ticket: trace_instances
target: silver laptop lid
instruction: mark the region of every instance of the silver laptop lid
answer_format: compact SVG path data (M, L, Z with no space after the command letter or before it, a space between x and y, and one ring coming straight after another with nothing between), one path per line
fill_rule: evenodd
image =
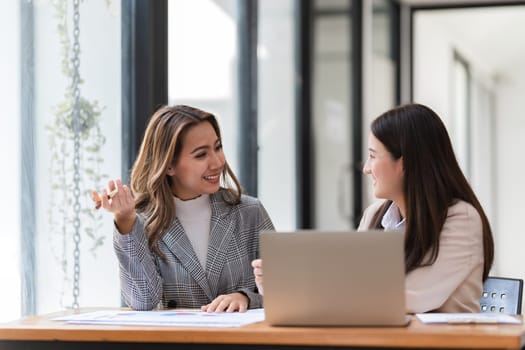
M261 237L261 256L263 260L264 278L264 305L267 322L274 325L404 325L408 323L405 314L405 278L403 233L383 231L347 232L296 231L298 232L262 232Z

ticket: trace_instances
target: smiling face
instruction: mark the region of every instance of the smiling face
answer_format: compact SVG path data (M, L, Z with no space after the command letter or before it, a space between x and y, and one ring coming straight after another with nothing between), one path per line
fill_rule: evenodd
M363 170L364 173L372 176L374 189L374 195L378 198L389 199L399 204L403 202L403 181L404 177L403 166L403 162L402 158L395 160L392 155L380 141L370 132L369 141L369 154Z
M182 137L182 148L178 159L175 164L168 168L167 175L172 177L172 183L171 188L174 195L183 200L195 198L203 194L210 194L219 190L220 186L220 178L226 162L222 147L221 141L212 126L209 122L202 122L189 128Z

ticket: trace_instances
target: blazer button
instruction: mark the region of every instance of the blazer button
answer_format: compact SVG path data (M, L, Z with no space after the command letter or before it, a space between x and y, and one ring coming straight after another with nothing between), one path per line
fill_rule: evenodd
M169 300L167 306L170 308L176 308L176 301L174 300Z

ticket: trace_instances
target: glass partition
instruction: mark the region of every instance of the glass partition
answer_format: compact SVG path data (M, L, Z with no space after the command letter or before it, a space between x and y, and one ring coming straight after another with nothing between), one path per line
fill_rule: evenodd
M352 95L351 86L353 53L351 52L352 42L351 7L352 1L333 1L317 0L314 7L314 22L313 71L313 99L312 132L313 136L315 160L314 164L315 172L315 228L322 229L346 229L353 226L352 211L352 177L351 166L352 144L351 140L352 130Z
M94 210L90 193L105 186L109 178L120 177L121 144L120 87L120 2L97 0L87 2L61 0L57 1L11 1L0 4L0 42L4 53L0 58L1 81L0 92L4 102L0 138L2 145L1 161L9 170L1 173L6 199L1 207L5 221L0 240L0 265L4 274L0 303L2 320L17 318L20 314L42 313L75 306L120 306L118 267L112 246L113 221L110 216Z
M21 185L20 166L21 162L20 139L21 128L20 121L20 111L21 105L20 92L20 73L21 69L20 40L21 25L20 20L20 2L16 1L0 2L0 46L2 50L0 57L0 96L2 96L2 111L0 133L0 164L4 166L4 171L0 172L0 181L4 184L2 192L5 199L0 202L0 211L3 217L2 230L0 234L0 266L2 274L2 287L0 291L0 323L19 317L21 312L21 279L20 260L21 218L20 214L21 202Z
M238 175L237 145L238 141L238 119L237 66L238 62L237 51L237 29L236 25L237 5L236 0L169 0L168 5L168 98L169 104L187 104L197 107L215 114L219 120L223 137L223 145L227 159L234 172Z
M267 0L259 2L258 17L258 130L259 147L258 158L259 196L267 210L276 228L283 230L293 230L296 226L296 184L295 159L299 156L295 147L294 74L294 8L292 0Z

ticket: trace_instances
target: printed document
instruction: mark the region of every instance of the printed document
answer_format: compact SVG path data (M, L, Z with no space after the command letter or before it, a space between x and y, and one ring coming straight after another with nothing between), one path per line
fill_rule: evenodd
M265 320L264 309L253 309L243 313L236 312L232 313L208 313L193 309L185 310L175 310L143 311L113 310L104 310L86 313L77 314L54 318L53 320L79 324L116 325L166 326L195 327L239 327L245 325Z
M416 316L422 323L435 323L458 324L521 324L521 319L512 315L496 313L427 313L423 314L416 314Z

